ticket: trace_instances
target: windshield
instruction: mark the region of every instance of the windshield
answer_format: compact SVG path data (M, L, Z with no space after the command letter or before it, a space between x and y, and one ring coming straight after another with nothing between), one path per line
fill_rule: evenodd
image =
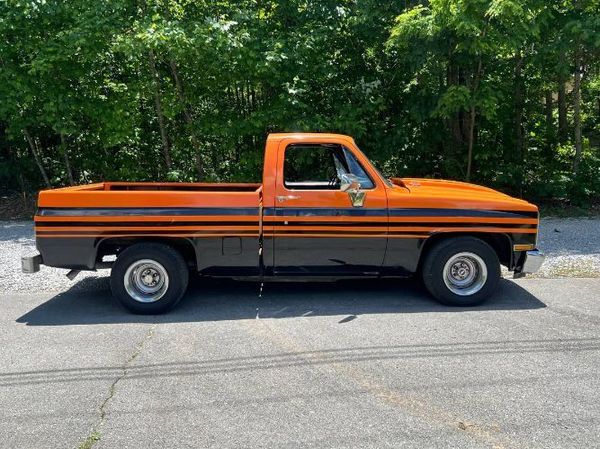
M370 162L373 168L388 187L392 187L394 186L390 179L384 176L379 169L374 163L373 161L366 157L366 156L358 146L356 146L356 148L362 156Z

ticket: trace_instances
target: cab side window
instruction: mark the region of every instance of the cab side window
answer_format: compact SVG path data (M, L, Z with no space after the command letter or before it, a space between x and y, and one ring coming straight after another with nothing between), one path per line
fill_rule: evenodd
M291 190L336 190L340 188L342 175L351 173L357 176L361 181L361 186L366 189L374 188L374 184L351 152L339 145L291 145L285 149L284 164L284 186Z
M285 149L284 170L284 184L286 188L298 190L334 190L339 189L338 167L339 161L335 154L336 151L340 151L339 147L323 145L292 145ZM348 167L340 167L345 171Z

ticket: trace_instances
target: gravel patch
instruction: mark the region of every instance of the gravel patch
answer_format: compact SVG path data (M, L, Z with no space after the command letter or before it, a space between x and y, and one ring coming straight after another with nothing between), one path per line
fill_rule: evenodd
M55 268L42 265L40 271L34 274L25 274L21 272L21 256L36 254L34 234L32 222L0 222L0 291L11 292L50 291L63 291L71 289L83 289L87 290L108 289L108 277L111 270L83 271L72 282L65 275L69 270ZM83 282L78 282L85 278L90 278Z
M547 258L539 272L533 276L547 278L574 277L600 277L600 218L550 218L541 220L538 247L546 253Z
M541 278L582 277L600 277L600 218L568 218L566 219L542 219L538 245L547 255L547 259L539 272L533 276ZM74 283L66 277L67 270L42 266L41 271L33 275L21 274L20 256L35 254L35 241L33 235L33 224L29 222L0 222L0 291L22 292L35 291L63 291L71 288L98 289L109 289L107 279L110 270L99 270L95 272L81 272ZM84 282L78 282L84 278L89 278Z

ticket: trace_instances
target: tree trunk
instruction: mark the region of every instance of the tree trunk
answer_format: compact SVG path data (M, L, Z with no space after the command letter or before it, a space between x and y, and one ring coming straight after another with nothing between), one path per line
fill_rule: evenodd
M522 196L524 150L524 139L523 124L525 87L522 77L522 69L524 61L522 56L520 53L515 61L514 76L514 84L515 88L514 93L514 131L516 160L518 165L517 178L517 185Z
M450 119L450 129L453 140L455 145L455 150L461 147L463 143L463 136L461 132L460 119L459 113L455 113ZM455 86L459 85L459 70L457 66L451 63L448 68L448 72L447 87Z
M471 176L472 167L473 151L475 136L474 134L476 117L476 106L473 104L470 109L468 131L468 151L467 158L468 156L467 165L466 180L469 181ZM480 55L479 57L477 69L473 77L471 88L471 94L473 98L477 92L481 77L482 71L482 59Z
M457 176L456 169L461 171L460 176L464 173L461 161L463 156L466 137L468 133L465 133L463 123L464 123L463 116L460 112L455 112L445 120L448 128L449 137L444 144L446 151L444 161L442 165L442 176ZM446 82L446 89L451 87L460 85L460 67L454 61L450 60L447 67Z
M475 124L476 110L475 106L471 106L470 113L469 121L468 138L468 156L466 177L466 181L470 180L472 165L473 146L474 140L474 132Z
M17 172L17 178L21 192L24 206L27 206L27 193L25 181L19 161L18 151L13 151L11 147L8 147L7 150L11 163Z
M558 120L559 124L558 129L558 134L559 140L562 144L567 138L567 113L566 90L566 79L564 75L560 73L558 81ZM565 60L562 57L561 60Z
M582 75L581 71L582 69L581 52L579 47L576 52L574 83L573 95L574 119L575 154L575 157L573 163L573 171L574 175L577 175L578 170L582 157L582 140L581 117L581 79Z
M160 93L160 78L156 67L155 58L153 50L149 50L149 64L153 79L155 105L161 138L162 144L163 154L165 161L166 167L169 171L172 167L172 163L170 151L170 146L166 130L164 114L163 115Z
M49 178L45 169L43 166L40 154L39 153L39 149L37 144L30 134L27 129L22 129L25 136L35 160L36 163L44 181L46 187L51 188L51 184Z
M197 173L200 181L204 178L205 173L201 155L201 146L199 141L197 138L193 129L193 120L189 104L185 98L183 88L177 67L176 61L170 58L170 66L172 75L175 82L178 97L183 106L184 117L190 133L191 142L194 149L194 157Z
M476 106L473 102L471 106L470 111L468 131L468 151L467 158L468 156L467 167L466 180L469 181L471 176L473 155L473 149L475 138L476 107ZM472 102L476 96L483 73L483 65L482 56L479 54L476 70L471 79L469 88L471 97ZM486 21L485 25L480 32L479 36L480 40L485 38L487 31L487 26L489 23L489 17Z
M552 145L554 133L553 104L552 90L548 89L545 92L545 110L546 144L546 149L547 157L552 157Z
M68 149L66 142L66 140L63 133L61 133L60 136L63 155L67 175L69 183L71 186L75 184L74 182L74 178L73 173L71 167L69 156Z
M22 194L23 204L26 208L27 204L27 193L25 185L25 181L23 175L21 171L19 171L18 175L18 179Z

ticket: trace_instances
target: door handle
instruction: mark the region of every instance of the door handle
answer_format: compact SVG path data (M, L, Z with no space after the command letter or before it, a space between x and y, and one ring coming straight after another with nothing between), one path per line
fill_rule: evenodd
M287 200L293 200L300 199L300 196L292 195L286 195L282 196L277 196L276 198L279 202L283 202Z

